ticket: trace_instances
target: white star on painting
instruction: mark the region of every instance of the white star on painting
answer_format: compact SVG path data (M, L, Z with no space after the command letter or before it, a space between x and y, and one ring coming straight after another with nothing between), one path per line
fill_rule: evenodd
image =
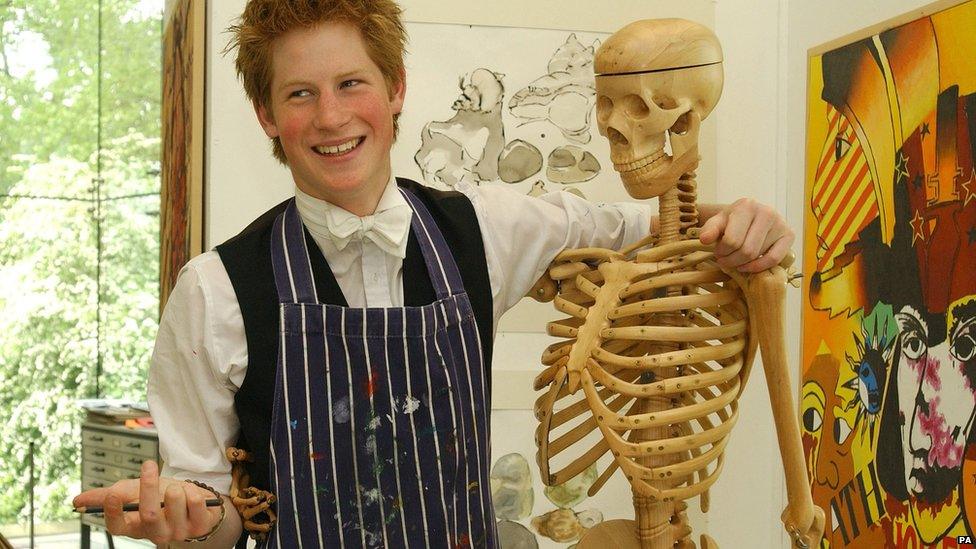
M925 241L924 226L925 220L917 210L914 217L910 222L912 229L913 236L912 237L912 246L914 246L917 240Z
M976 180L976 168L972 168L970 178L966 181L961 183L960 186L962 190L962 194L961 198L963 202L963 207L968 206L969 202L976 198L976 191L973 187Z
M903 178L907 179L909 175L907 168L907 164L909 159L903 152L899 151L896 161L896 167L895 172L896 178L896 182L900 183Z

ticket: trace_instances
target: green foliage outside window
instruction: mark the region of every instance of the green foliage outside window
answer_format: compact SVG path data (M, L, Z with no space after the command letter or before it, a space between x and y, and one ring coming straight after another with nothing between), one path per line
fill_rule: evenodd
M80 414L76 398L111 397L145 400L145 375L157 326L158 297L161 44L161 0L0 0L0 525L28 522L28 446L35 443L37 521L71 519L70 496L79 491Z

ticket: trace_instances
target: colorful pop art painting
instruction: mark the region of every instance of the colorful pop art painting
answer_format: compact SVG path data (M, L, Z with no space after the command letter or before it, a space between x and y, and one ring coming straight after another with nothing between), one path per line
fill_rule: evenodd
M811 52L809 59L806 170L803 253L804 277L801 408L805 449L815 502L826 511L828 522L823 547L957 547L957 536L976 534L976 279L976 65L976 1L940 3Z

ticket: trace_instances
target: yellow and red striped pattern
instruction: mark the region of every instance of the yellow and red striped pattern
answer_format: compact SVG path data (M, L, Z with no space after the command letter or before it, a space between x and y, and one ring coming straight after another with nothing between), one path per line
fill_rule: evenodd
M811 209L818 222L817 231L817 272L824 272L832 268L834 260L865 226L878 216L878 206L873 183L863 149L849 120L833 107L829 107L828 135L817 167L811 199Z

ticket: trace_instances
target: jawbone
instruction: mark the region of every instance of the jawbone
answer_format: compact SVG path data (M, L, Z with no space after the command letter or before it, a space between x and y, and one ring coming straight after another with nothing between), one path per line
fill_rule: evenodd
M646 199L662 195L671 188L677 185L678 181L686 174L692 174L697 168L700 159L697 144L684 152L677 158L669 157L661 151L656 152L636 161L627 163L614 163L615 170L620 174L626 190L631 197L637 199Z

